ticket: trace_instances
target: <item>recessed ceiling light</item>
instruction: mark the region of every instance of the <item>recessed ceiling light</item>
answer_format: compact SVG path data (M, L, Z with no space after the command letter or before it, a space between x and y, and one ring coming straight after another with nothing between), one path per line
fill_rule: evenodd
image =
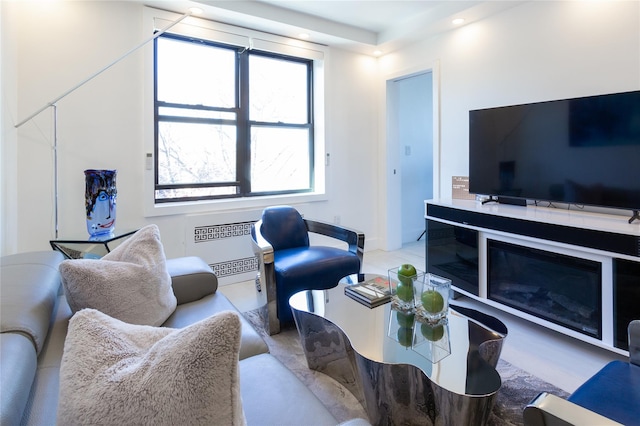
M452 23L455 25L460 25L464 23L465 21L465 19L461 18L457 18L452 21Z
M191 8L189 8L189 12L191 12L191 14L195 14L198 15L203 13L203 10L201 8L193 7Z
M308 39L310 38L310 34L306 33L299 33L298 37L302 39Z
M380 50L375 50L374 52L373 50L373 55L378 56L382 55L383 52Z

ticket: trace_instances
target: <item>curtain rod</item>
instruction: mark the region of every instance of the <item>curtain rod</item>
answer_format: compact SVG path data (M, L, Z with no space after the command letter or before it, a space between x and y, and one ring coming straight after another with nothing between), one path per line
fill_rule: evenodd
M16 128L18 128L39 114L46 109L54 105L59 101L108 69L151 41L155 39L180 22L195 12L189 9L189 11L176 20L174 21L164 28L158 31L151 37L147 39L104 67L85 79L45 105L14 126Z

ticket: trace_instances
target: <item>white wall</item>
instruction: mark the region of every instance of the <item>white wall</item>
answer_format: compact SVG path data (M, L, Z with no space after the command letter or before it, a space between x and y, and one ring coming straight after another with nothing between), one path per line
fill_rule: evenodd
M138 143L142 138L141 111L142 99L141 70L141 54L134 54L59 102L58 107L59 220L60 238L85 236L84 219L84 185L83 170L91 168L113 168L118 170L118 227L122 229L141 226L146 222L138 213L141 196L142 150ZM141 6L124 2L111 4L99 2L12 2L7 4L10 10L10 18L18 27L15 43L17 47L17 122L22 120L111 62L141 41ZM17 251L48 249L48 240L54 236L53 149L53 121L51 107L18 129L17 176L18 195L16 203L19 213L16 225L18 236Z
M530 2L510 9L489 19L470 24L432 39L426 40L380 59L382 78L401 75L404 70L412 70L423 65L440 61L441 94L441 156L440 191L443 198L451 197L451 176L468 176L468 113L470 109L626 91L640 89L640 2L555 1L551 2Z
M193 223L211 225L257 219L258 209L250 219L244 213L224 208L213 208L203 214L144 217L143 200L153 195L143 191L144 159L144 102L145 56L141 49L58 103L59 187L59 238L87 237L84 215L84 170L90 168L118 169L117 230L134 229L149 223L158 223L167 256L191 255ZM17 52L17 77L2 83L14 86L12 116L15 124L152 35L145 33L143 6L128 2L41 2L34 8L31 2L3 2L3 24L8 19L16 23L16 35L12 42ZM297 206L306 217L331 221L338 215L342 225L365 231L369 250L376 245L377 212L377 188L371 184L377 173L377 140L376 127L378 95L374 89L378 64L375 59L338 50L332 50L326 63L326 140L331 162L328 168L328 200ZM49 250L48 242L54 235L52 168L52 112L48 109L19 129L16 153L6 171L3 166L2 181L13 173L17 174L17 194L6 202L16 206L19 216L2 224L17 230L12 251ZM221 249L222 253L209 253L210 262L230 256Z
M338 215L342 224L365 231L368 249L384 245L386 145L384 81L438 65L437 94L441 102L440 139L440 196L451 196L451 176L468 174L468 111L474 108L640 89L640 2L529 2L490 18L416 44L377 60L348 52L331 48L326 69L326 140L331 159L328 175L328 201L300 205L300 210L308 217L332 221ZM5 252L48 249L48 240L53 237L52 142L51 113L49 109L19 129L15 138L4 138L10 127L148 37L143 31L143 6L127 2L96 2L43 2L34 7L32 2L2 2L3 112L2 185L15 185L15 189L2 191L2 247ZM144 55L138 52L57 104L60 172L60 237L85 236L83 170L89 168L114 168L118 170L118 230L134 228L153 222L159 225L168 256L187 255L187 226L194 220L184 215L144 217L142 199L152 196L143 191L144 155ZM210 225L228 221L234 211L214 209L204 215ZM7 73L5 62L15 53L15 71ZM7 40L5 29L10 21L12 38Z
M5 2L0 2L0 51L2 55L0 59L0 168L1 175L0 182L0 255L7 253L14 253L16 249L17 236L15 225L17 218L17 210L14 202L8 201L17 199L17 192L15 183L17 179L17 172L14 165L17 152L17 132L14 127L16 104L16 88L14 84L4 84L8 81L13 82L16 78L16 49L10 42L13 38L16 28L15 23L9 20Z

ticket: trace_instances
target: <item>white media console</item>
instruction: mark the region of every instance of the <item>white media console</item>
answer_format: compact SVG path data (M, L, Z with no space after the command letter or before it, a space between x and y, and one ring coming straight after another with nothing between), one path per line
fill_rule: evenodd
M472 200L426 200L425 205L426 233L426 271L451 278L456 291L500 309L562 333L621 354L628 354L626 343L626 326L630 320L640 318L640 222L628 223L628 217L564 209L534 206L518 206L490 203L485 204Z

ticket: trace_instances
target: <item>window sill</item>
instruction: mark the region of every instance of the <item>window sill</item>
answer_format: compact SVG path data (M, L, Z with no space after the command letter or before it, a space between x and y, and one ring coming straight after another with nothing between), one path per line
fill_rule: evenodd
M286 204L298 204L312 202L325 201L329 198L326 193L316 193L310 194L292 194L272 196L254 197L235 199L209 200L194 202L151 204L145 205L145 217L153 217L173 215L202 213L211 212L221 212L231 210L241 210L262 209L268 206Z

